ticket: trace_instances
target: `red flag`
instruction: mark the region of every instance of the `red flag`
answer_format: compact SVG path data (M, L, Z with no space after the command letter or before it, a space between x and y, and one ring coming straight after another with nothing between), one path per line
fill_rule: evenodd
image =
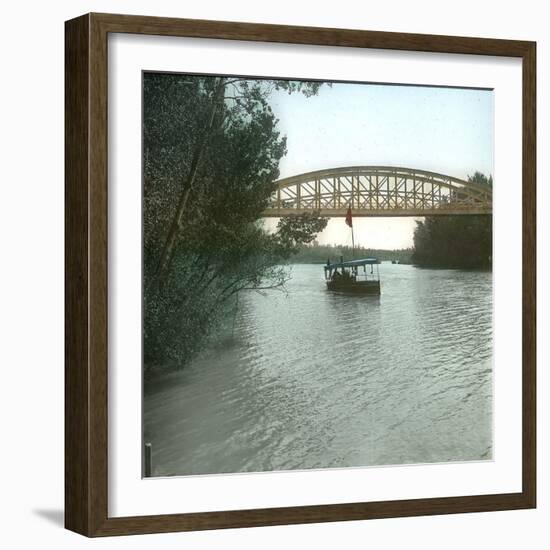
M345 220L346 224L350 227L352 227L353 223L352 222L352 213L351 208L348 208Z

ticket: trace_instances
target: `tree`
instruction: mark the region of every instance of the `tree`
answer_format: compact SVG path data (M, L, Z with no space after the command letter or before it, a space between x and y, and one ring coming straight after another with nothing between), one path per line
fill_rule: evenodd
M492 175L486 176L482 173L478 171L475 171L475 173L467 178L469 182L488 186L492 188L493 184L493 180Z
M282 288L288 277L283 265L302 242L308 242L326 225L326 221L310 215L281 221L275 234L267 233L258 220L275 188L273 183L279 176L278 163L286 151L286 140L277 129L277 121L268 102L269 94L276 89L303 93L307 96L318 92L319 84L187 76L183 75L146 74L144 78L144 339L145 367L149 370L156 366L182 366L222 324L238 293L246 289Z
M460 268L490 268L492 264L492 215L473 215L451 216L442 215L440 216L428 216L422 221L418 221L414 233L414 248L412 258L413 263L420 266L431 267ZM487 177L483 173L476 171L473 176L468 176L468 181L482 185L492 186L493 182L492 176Z
M186 177L183 179L176 207L160 256L156 275L161 276L168 266L173 255L178 236L184 226L183 219L191 193L198 179L199 170L207 149L211 147L211 142L231 131L247 122L252 122L258 119L264 124L264 129L270 130L273 125L274 117L267 99L272 91L284 89L290 93L299 91L308 96L316 94L321 84L317 82L305 82L278 80L250 80L242 78L220 77L201 80L207 97L205 114L201 130L198 135L193 148ZM269 170L268 165L255 175L261 177L263 170ZM268 162L274 159L260 159ZM280 143L284 147L285 139Z

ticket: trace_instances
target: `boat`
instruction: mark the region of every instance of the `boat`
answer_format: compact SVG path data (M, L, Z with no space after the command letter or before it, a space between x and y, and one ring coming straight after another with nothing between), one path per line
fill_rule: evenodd
M343 259L337 263L331 263L330 259L324 267L325 279L328 290L333 291L358 294L380 295L380 280L378 264L380 263L377 258L366 258L357 260L343 261Z

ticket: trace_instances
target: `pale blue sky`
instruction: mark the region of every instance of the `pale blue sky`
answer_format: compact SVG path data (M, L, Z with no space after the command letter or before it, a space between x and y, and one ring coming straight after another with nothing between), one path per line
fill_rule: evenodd
M288 154L280 162L281 178L319 169L355 165L391 165L430 170L462 178L479 170L488 175L493 173L493 92L487 90L339 83L321 87L318 96L307 98L301 94L273 93L270 102L279 122L279 128L287 137ZM354 220L356 243L373 248L400 248L412 246L413 218L363 218ZM351 239L343 219L333 219L320 237L318 241L347 244Z

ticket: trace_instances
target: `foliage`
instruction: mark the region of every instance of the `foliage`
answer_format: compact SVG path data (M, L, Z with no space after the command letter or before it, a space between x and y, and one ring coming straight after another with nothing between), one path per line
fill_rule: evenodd
M307 96L317 93L320 84L285 81L274 81L145 73L144 78L144 181L143 204L144 296L144 361L146 370L181 366L216 332L235 304L239 292L246 289L282 288L288 275L282 265L302 242L310 242L327 223L314 215L281 220L278 230L271 234L265 231L258 219L274 189L273 183L279 175L278 162L286 152L286 140L277 129L277 120L268 102L269 95L276 89L303 93Z
M493 179L492 175L486 176L482 173L478 171L474 171L476 172L472 176L468 176L468 180L469 182L488 186L492 188L493 186Z
M440 216L428 216L422 221L418 221L414 235L414 248L412 258L413 263L420 266L429 267L462 268L490 268L492 264L492 215L467 215L447 216ZM483 174L476 171L473 176L468 176L468 181L481 185L492 186L493 182L492 176L487 177Z
M326 226L328 222L328 218L320 218L316 212L309 213L305 212L301 214L281 218L278 223L277 228L276 238L286 259L293 255L298 253L302 245L311 243L314 239L317 233L321 232Z

